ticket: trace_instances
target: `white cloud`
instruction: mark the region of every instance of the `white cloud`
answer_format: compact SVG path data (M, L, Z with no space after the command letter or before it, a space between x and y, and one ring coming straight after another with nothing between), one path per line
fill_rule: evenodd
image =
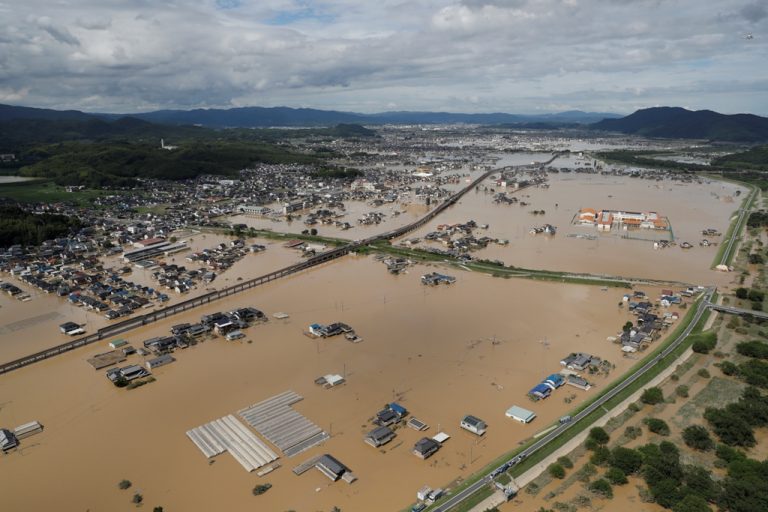
M745 111L768 114L768 95L764 95L768 74L764 61L768 45L758 34L767 32L768 16L761 1L724 0L713 6L698 0L385 0L364 3L357 0L259 0L178 0L172 4L143 0L81 0L69 4L27 0L6 10L7 3L0 3L5 26L0 38L0 101L23 102L30 105L110 111L241 105L297 105L365 111L397 109L530 112L572 108L628 111L639 105L695 103L724 112ZM757 35L752 41L742 38L747 31Z

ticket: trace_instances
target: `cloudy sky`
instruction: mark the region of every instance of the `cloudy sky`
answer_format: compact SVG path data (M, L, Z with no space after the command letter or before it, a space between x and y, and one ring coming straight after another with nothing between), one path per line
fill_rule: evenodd
M575 109L624 113L659 104L768 115L768 0L759 0L257 0L0 0L0 103L92 111L127 112L177 108L287 105L364 112L399 110L536 113Z

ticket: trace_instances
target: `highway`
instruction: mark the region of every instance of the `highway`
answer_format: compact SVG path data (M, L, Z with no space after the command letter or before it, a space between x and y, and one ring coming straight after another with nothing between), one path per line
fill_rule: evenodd
M561 425L512 458L507 461L505 465L510 468L524 459L540 450L590 414L601 407L644 375L680 345L692 331L706 310L711 306L710 300L715 289L709 287L704 293L704 298L699 304L692 320L681 334L665 349L614 388L609 391L573 417L571 422ZM451 496L437 507L430 509L430 512L447 512L461 503L483 487L491 483L495 470L485 475L481 479L455 495Z
M736 224L731 234L726 247L719 264L723 265L727 265L735 245L740 238L739 234L741 233L745 222L749 213L749 206L757 193L757 189L755 187L751 192L749 197L744 201L744 207L739 209L739 216Z

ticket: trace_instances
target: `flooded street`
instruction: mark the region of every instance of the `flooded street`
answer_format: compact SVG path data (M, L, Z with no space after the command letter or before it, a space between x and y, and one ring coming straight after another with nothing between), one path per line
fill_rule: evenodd
M502 261L506 264L525 268L556 270L653 279L664 279L695 283L719 283L724 279L723 274L710 270L718 250L717 246L702 247L698 244L703 238L701 230L712 227L722 233L726 232L732 216L739 207L743 196L736 196L737 190L745 194L746 189L729 183L714 181L703 184L682 184L666 180L659 182L634 178L591 174L549 173L549 188L527 188L511 194L529 205L493 203L494 192L502 191L493 180L487 180L478 191L468 192L456 207L450 208L432 222L404 238L421 238L441 224L463 223L471 220L489 226L487 230L477 229L477 235L510 240L507 246L492 244L471 254L477 258ZM608 232L599 232L596 227L575 225L571 223L581 208L608 209L631 211L654 211L669 218L675 240L679 243L686 241L695 246L685 251L678 246L655 250L652 239L659 234L647 229L636 229L625 232L615 228ZM557 235L530 234L531 227L553 224L557 229ZM441 243L426 241L419 245L441 248ZM577 238L573 235L589 235L595 239ZM546 212L537 216L530 213L535 210ZM721 237L713 237L711 241L718 242ZM624 234L638 239L625 239Z
M124 335L136 347L147 338L167 333L172 324L197 321L201 314L247 306L263 309L271 322L247 329L247 342L225 342L221 337L176 353L177 363L152 371L158 381L134 390L118 389L84 360L106 349L106 341L11 373L0 379L2 424L14 425L35 419L44 424L46 430L3 459L5 483L18 491L4 498L8 510L114 510L129 507L130 493L115 487L122 478L131 480L150 506L160 505L175 510L212 510L227 502L227 510L319 510L336 506L350 510L396 510L413 500L422 485L445 486L456 477L469 475L587 399L636 361L621 357L618 347L606 341L631 316L617 305L623 290L498 278L461 271L454 286L424 287L418 277L431 268L422 265L394 277L374 258L348 256L340 260ZM183 433L187 430L289 389L305 397L293 407L332 435L326 443L290 459L281 456L281 468L262 479L246 472L226 453L210 465ZM590 377L596 385L586 392L565 385L544 402L531 403L525 393L549 374L560 370L559 360L574 350L598 355L617 365L609 377ZM431 428L424 433L399 428L395 440L378 451L363 443L362 436L374 427L369 420L384 404L396 400ZM351 468L360 480L352 484L332 482L315 470L298 477L289 470L310 457L328 452ZM348 322L365 341L354 345L341 337L313 340L301 334L310 323ZM436 455L424 462L409 452L421 435L435 435L440 429L452 436ZM489 423L488 433L480 439L458 428L459 419L470 412ZM526 426L504 417L504 411L513 404L532 409L539 417ZM322 389L312 381L328 373L345 374L348 383L335 389ZM275 487L262 497L251 496L251 487L267 481ZM286 321L270 318L277 310L291 315ZM78 460L78 472L68 471L71 460ZM40 482L46 482L46 493L35 492ZM645 288L650 297L657 297L660 290ZM142 359L134 354L128 362L140 363Z
M88 334L115 322L106 319L104 314L71 304L66 298L44 293L37 289L25 284L9 275L4 275L3 279L18 286L31 296L31 300L23 302L4 294L0 294L0 361L5 362L67 342L74 339L60 332L59 325L71 321L82 325ZM251 239L250 243L259 243L268 247L265 251L247 255L207 285L201 282L187 293L180 294L170 290L166 291L170 300L163 304L155 300L153 308L136 310L136 315L174 304L205 293L211 289L218 289L233 285L239 281L262 275L302 260L300 251L284 248L281 242L269 240ZM191 263L185 260L191 253L212 247L223 242L228 243L232 237L208 233L203 233L180 239L188 241L190 250L174 254L164 260L168 263L174 263L191 269L200 267L200 263ZM133 267L133 272L122 277L128 281L156 288L157 282L150 277L155 270ZM105 267L119 268L126 265L119 256L102 259Z

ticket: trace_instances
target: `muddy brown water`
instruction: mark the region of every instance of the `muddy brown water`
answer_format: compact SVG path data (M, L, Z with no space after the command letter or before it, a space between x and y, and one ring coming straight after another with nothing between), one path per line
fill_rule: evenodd
M465 477L556 420L561 414L596 394L610 379L597 377L595 388L587 392L564 386L544 402L530 403L524 393L561 366L557 362L571 351L588 351L616 363L615 377L636 361L621 358L618 348L604 340L631 317L616 305L623 290L602 291L599 287L501 279L461 271L453 286L424 287L418 277L430 267L413 267L406 275L392 276L373 257L349 257L128 334L126 338L136 346L147 338L165 333L173 323L197 320L203 313L253 304L270 314L282 310L292 316L247 329L248 344L215 339L176 353L177 363L153 371L158 381L134 390L116 389L84 360L106 348L106 341L5 375L0 380L0 425L10 427L36 419L45 425L44 433L24 440L21 450L2 457L5 507L9 510L127 510L133 490L143 493L146 506L162 505L169 510L327 510L336 505L346 510L398 510L415 499L415 492L424 485L444 486L460 475ZM183 432L290 388L305 397L295 408L332 434L330 441L296 457L279 459L283 467L263 478L248 473L225 453L210 465ZM373 427L368 419L394 397L430 427L427 436L443 430L452 436L436 455L424 462L409 453L414 442L424 434L408 429L398 429L398 437L380 452L363 443L362 436ZM330 452L353 470L359 479L355 484L332 483L314 469L298 478L289 470L310 456ZM357 345L340 338L313 341L302 334L310 323L338 321L350 323L365 340ZM489 423L488 433L480 439L458 428L461 417L470 412ZM514 403L529 408L539 416L532 424L522 425L506 418L503 412ZM330 391L317 387L314 378L329 373L346 373L348 384ZM275 486L262 497L251 496L252 486L267 481ZM125 478L135 483L132 491L119 491L116 483ZM573 394L576 398L569 406L562 401ZM660 290L645 288L653 298Z
M710 269L718 250L718 246L700 247L703 228L714 228L725 234L735 211L740 207L742 197L735 196L739 189L743 195L747 189L732 184L714 181L700 184L681 184L667 180L659 182L625 177L564 173L549 175L550 188L527 188L512 194L529 206L494 204L491 190L502 191L493 180L486 181L479 191L473 191L464 196L458 205L447 210L436 219L405 238L422 237L440 224L452 224L474 220L479 224L489 224L488 230L477 229L476 235L509 240L508 246L492 244L472 254L479 258L502 261L506 264L533 269L542 269L655 279L677 280L696 284L723 283L728 281L727 275ZM659 234L643 229L599 233L595 227L574 225L572 220L582 207L631 211L654 211L669 218L676 242L689 241L694 247L685 251L678 246L656 250L651 240ZM557 235L529 234L530 229L549 223L557 227ZM569 235L596 235L596 240L569 237ZM423 242L422 246L442 248L439 242ZM714 242L722 242L721 236L708 238ZM543 215L530 214L535 210L545 210ZM635 238L624 239L623 234Z
M69 341L73 338L60 333L59 325L70 320L83 325L88 334L112 323L103 314L70 304L65 298L45 293L18 280L9 274L4 274L0 278L18 286L31 296L31 300L23 302L0 293L0 361L7 362ZM267 251L246 255L229 269L218 273L218 277L208 285L198 282L195 288L184 294L179 294L171 290L163 290L171 298L166 304L171 305L205 293L211 289L219 289L236 284L240 280L254 278L302 260L300 251L284 248L282 243L268 240L249 239L248 243L260 243L267 246ZM182 238L189 242L190 250L174 254L164 261L183 265L190 269L201 268L201 263L190 263L185 260L190 253L213 247L220 242L229 242L231 237L207 233ZM133 267L132 273L125 275L125 280L156 288L157 282L151 278L152 270ZM119 268L126 265L119 256L103 259L105 267ZM156 307L149 309L138 309L136 315L162 308L161 303L155 301Z

